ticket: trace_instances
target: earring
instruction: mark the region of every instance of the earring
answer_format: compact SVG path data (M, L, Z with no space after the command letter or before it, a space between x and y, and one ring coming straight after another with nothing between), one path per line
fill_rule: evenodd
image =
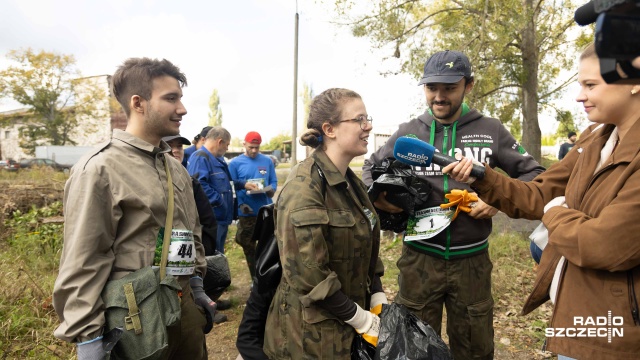
M638 93L638 89L632 89L631 92L632 95L634 95Z

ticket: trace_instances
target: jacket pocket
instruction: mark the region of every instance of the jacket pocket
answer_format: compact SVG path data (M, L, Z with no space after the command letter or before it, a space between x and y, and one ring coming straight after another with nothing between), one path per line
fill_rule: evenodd
M492 353L494 348L493 339L494 335L493 330L493 310L494 302L491 297L475 304L468 305L467 308L469 316L470 326L470 333L471 353L473 357L482 357Z
M354 235L355 219L351 211L344 209L331 209L327 211L329 219L329 229L328 242L330 246L331 261L338 262L348 261L352 259L355 250L355 245L353 242Z
M309 207L295 210L290 213L290 220L295 236L295 244L298 248L299 255L306 266L311 267L316 267L321 265L326 262L327 250L328 245L323 233L323 228L330 221L327 212L324 208ZM283 242L291 241L286 237Z

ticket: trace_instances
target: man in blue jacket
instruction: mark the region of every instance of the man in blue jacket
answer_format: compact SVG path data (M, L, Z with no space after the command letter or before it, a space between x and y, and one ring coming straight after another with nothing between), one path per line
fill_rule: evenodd
M257 189L256 184L239 181L232 181L228 166L223 157L227 150L231 139L230 133L224 128L217 126L210 129L205 138L204 145L190 157L187 169L190 175L198 180L206 194L213 209L218 225L216 237L216 250L223 253L229 225L234 217L234 190L246 189L251 190Z
M255 278L255 259L256 239L252 239L253 232L256 222L258 210L263 206L271 203L277 187L277 178L274 165L271 158L260 153L260 145L262 141L260 134L252 130L245 137L243 144L245 148L245 153L233 159L229 165L231 176L234 181L256 184L259 190L253 191L240 190L237 194L238 198L238 226L235 241L242 246L252 278Z

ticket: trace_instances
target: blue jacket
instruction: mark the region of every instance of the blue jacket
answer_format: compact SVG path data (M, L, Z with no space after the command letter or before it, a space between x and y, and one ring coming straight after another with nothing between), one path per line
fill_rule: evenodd
M218 224L227 225L231 223L234 217L234 201L232 185L232 180L229 171L228 166L223 157L217 158L214 156L203 146L191 155L187 169L190 175L196 178L201 184L213 209ZM244 188L244 182L233 182L235 190Z
M277 178L273 161L268 157L262 154L257 154L256 158L252 159L243 153L230 161L229 168L230 173L233 180L244 183L251 179L262 182L264 187L271 186L275 192L277 188ZM238 216L252 217L256 217L260 207L272 203L272 200L265 194L256 194L248 195L245 189L242 189L237 192L238 202ZM247 205L252 211L248 211Z
M194 145L192 145L190 146L184 150L184 156L182 161L182 165L186 168L188 167L188 163L189 159L194 152L197 151L196 146Z

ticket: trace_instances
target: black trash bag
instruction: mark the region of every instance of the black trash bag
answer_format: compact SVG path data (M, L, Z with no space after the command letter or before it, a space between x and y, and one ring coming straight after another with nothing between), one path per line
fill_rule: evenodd
M376 348L371 344L366 341L360 334L356 334L353 340L351 348L351 360L373 360L376 352Z
M217 300L224 291L231 283L231 277L228 262L225 255L217 251L212 255L205 257L207 265L207 271L203 280L203 287L206 294L213 300Z
M371 168L373 183L368 191L369 198L373 202L377 199L380 193L386 191L386 200L395 205L403 209L403 212L394 214L375 208L379 216L382 230L389 230L399 233L403 232L406 228L408 218L415 213L416 210L420 210L424 208L432 189L431 185L424 180L417 177L413 174L411 166L395 160L394 158L388 158L382 161L381 166L375 166Z
M263 205L259 210L252 238L257 241L255 258L256 274L253 285L257 284L259 293L264 294L276 289L280 282L282 275L282 267L280 261L279 251L275 235L274 212L274 208L275 204Z
M383 305L383 310L380 316L381 322L375 358L377 360L452 360L453 358L447 346L438 334L425 322L421 320L405 306L397 303L393 303L389 305Z

